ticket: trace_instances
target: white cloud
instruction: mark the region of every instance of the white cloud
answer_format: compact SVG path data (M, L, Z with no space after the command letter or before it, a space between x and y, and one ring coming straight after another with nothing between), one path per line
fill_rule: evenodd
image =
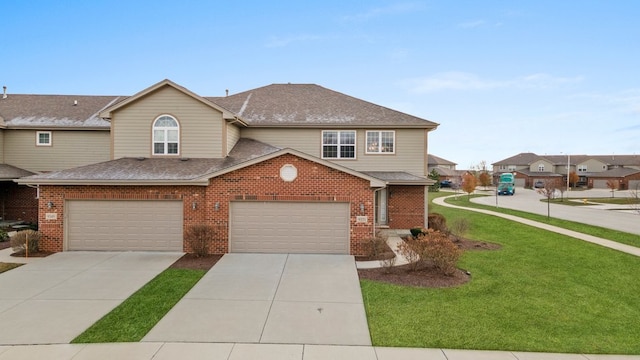
M268 41L266 42L265 47L272 48L285 47L293 43L316 41L321 40L325 38L324 36L307 34L301 34L299 35L294 35L286 37L280 37L274 36L270 37Z
M422 9L423 5L422 3L410 2L404 3L398 3L383 7L372 8L360 13L351 15L346 15L341 18L341 20L349 22L354 21L366 21L375 18L387 15L397 14L410 12Z
M479 27L486 24L486 21L482 20L477 20L475 21L471 21L458 24L458 27L465 28L474 28Z
M416 78L405 81L409 86L411 92L422 93L427 93L445 90L479 90L501 88L551 88L566 84L580 82L583 78L580 76L571 78L565 77L555 77L548 74L540 73L522 76L516 78L499 80L482 78L475 74L463 72L443 72L428 77Z

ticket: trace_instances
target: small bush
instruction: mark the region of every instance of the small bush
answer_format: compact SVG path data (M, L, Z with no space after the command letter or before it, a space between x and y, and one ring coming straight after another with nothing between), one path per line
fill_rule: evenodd
M3 242L8 240L9 238L8 234L4 229L0 229L0 242Z
M24 253L28 250L29 253L39 251L39 241L41 237L41 233L37 231L31 230L24 230L18 232L10 238L10 244L14 251L18 253ZM28 240L28 246L26 245Z
M437 231L430 231L428 235L425 238L425 247L424 256L433 263L433 265L445 275L450 276L454 274L457 268L457 263L462 253L462 252L450 239L447 235Z
M415 238L424 233L425 231L425 229L421 227L414 227L416 228L411 228L410 231L411 235Z
M431 230L439 231L445 233L448 231L446 223L446 218L442 215L438 213L432 213L428 214L428 229L433 229Z
M421 259L423 259L424 247L425 244L424 239L424 235L420 234L417 238L408 238L402 243L398 246L398 250L403 257L408 261L410 269L413 271L417 270L421 264Z
M392 272L392 270L395 265L397 259L398 258L394 256L394 257L382 260L380 262L383 269L384 273L388 274Z
M450 233L454 236L456 241L458 241L465 236L466 232L468 231L470 227L470 223L468 219L466 218L458 218L453 221L449 229Z
M199 257L203 256L208 254L209 245L215 238L217 234L215 228L210 225L201 224L199 225L192 225L187 229L185 239L191 246L192 251Z
M375 237L368 239L365 246L367 256L374 258L380 255L386 251L388 247L384 238L380 236L375 236Z

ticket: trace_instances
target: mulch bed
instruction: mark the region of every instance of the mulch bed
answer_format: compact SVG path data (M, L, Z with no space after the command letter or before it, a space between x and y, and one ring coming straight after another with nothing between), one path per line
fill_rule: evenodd
M8 241L0 241L0 250L3 250L10 247L10 241L6 240Z
M15 252L10 255L10 256L15 257L20 257L39 258L46 257L54 253L52 252L36 251L38 252L29 252L28 255L24 252Z
M220 259L224 255L210 255L198 256L195 254L185 254L179 259L170 266L170 268L182 269L203 270L207 271L213 267Z
M466 283L471 280L471 274L464 270L459 269L451 276L442 275L435 267L426 264L416 270L412 270L411 265L396 266L389 268L359 269L358 274L361 279L365 279L405 286L435 288L455 287ZM501 248L500 245L491 243L475 241L467 239L459 239L454 241L460 249L465 251L488 250L496 250Z

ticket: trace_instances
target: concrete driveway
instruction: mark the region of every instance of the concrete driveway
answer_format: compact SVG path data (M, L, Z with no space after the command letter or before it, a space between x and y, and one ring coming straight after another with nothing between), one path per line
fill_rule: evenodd
M4 273L0 274L0 344L45 344L68 343L175 261L182 255L181 253L111 252L61 252L35 261Z
M264 254L226 254L194 287L149 333L143 340L149 342L217 342L350 345L371 345L369 332L355 264L352 256L329 255Z

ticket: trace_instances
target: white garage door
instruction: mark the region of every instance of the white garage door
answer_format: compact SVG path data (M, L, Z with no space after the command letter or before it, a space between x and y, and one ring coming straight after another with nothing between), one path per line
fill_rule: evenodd
M525 179L521 178L516 178L515 181L515 185L516 187L520 187L524 188L525 184Z
M230 208L230 252L284 253L320 253L349 254L350 212L350 205L346 203L290 202L232 202Z
M607 184L607 180L595 180L594 178L593 184L593 188L600 189L606 189L608 188Z
M104 250L127 251L183 251L183 201L155 201L69 200L66 204L66 237L68 250Z

